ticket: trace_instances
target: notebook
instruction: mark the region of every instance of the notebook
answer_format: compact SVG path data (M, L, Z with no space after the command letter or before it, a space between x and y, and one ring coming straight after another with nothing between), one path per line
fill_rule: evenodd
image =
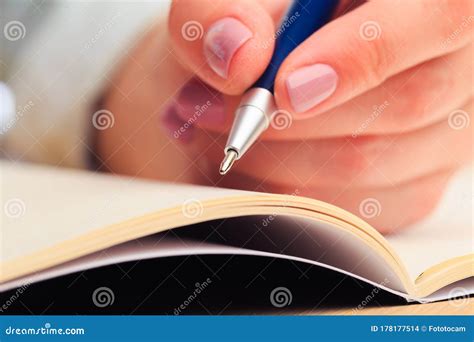
M121 262L171 256L224 254L275 257L316 265L346 274L412 301L427 302L468 295L474 293L474 268L472 202L472 169L463 170L453 179L437 211L427 219L399 233L383 236L362 219L338 207L313 199L290 195L274 194L159 182L92 172L2 161L1 168L3 214L1 227L0 292L68 274ZM217 242L209 239L209 227L225 236L225 242ZM179 231L191 234L175 234Z

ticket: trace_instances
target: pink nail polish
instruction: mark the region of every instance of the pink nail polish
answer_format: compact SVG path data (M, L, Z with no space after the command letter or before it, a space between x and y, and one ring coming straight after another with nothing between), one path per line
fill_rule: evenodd
M167 106L163 111L160 120L165 130L170 139L176 139L176 140L186 144L190 142L193 138L194 134L194 127L186 122L180 119L177 109L176 105L174 103Z
M289 97L294 110L297 112L304 112L310 109L329 97L335 90L338 82L338 77L333 68L325 64L316 64L298 69L289 75L286 81L286 85Z
M204 54L209 65L217 74L223 78L227 78L228 74L228 71L232 58L237 51L246 41L252 37L252 31L246 26L238 20L234 18L228 17L219 20L210 26L207 31L204 41Z
M222 94L213 88L208 86L201 81L195 78L193 78L181 89L177 98L177 104L179 107L178 114L181 119L185 121L191 120L197 122L212 125L219 125L225 122L225 115L224 104Z

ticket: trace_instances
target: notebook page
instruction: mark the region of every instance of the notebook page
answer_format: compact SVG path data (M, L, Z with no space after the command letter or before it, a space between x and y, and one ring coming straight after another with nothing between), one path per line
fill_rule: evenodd
M249 193L244 191L163 183L105 175L100 175L83 171L58 169L28 164L15 164L2 161L0 167L2 206L4 210L1 223L2 241L0 245L0 260L3 261L33 252L111 224L169 207L183 205L183 199L203 200ZM472 253L473 239L472 234L472 171L468 169L458 174L452 182L438 209L431 217L397 235L389 236L388 240L402 259L413 279L430 266L456 256ZM22 211L20 217L15 217L14 209ZM14 215L4 215L10 209Z
M31 164L0 161L1 197L2 201L1 230L0 261L6 261L45 248L105 226L174 206L182 206L186 200L188 209L193 211L194 199L199 201L247 193L243 191L217 188L161 183L76 170L39 166Z

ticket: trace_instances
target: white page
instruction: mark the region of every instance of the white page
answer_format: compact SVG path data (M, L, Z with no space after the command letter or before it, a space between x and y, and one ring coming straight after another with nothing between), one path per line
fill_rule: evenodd
M187 201L194 199L198 201L247 193L243 191L187 185L181 185L94 173L85 171L74 170L0 161L2 208L10 208L3 211L1 224L2 242L0 246L0 261L4 261L48 247L103 227L171 207L180 206ZM14 212L16 208L21 211L21 215L8 215L8 211Z

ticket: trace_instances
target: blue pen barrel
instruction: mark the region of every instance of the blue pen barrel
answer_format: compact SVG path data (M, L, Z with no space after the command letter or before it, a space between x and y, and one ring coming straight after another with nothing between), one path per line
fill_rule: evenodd
M274 81L281 64L290 53L293 50L307 38L328 22L333 14L338 2L337 0L295 0L293 4L282 22L280 27L275 34L276 39L274 52L269 65L266 70L259 79L252 87L266 88L273 93Z

